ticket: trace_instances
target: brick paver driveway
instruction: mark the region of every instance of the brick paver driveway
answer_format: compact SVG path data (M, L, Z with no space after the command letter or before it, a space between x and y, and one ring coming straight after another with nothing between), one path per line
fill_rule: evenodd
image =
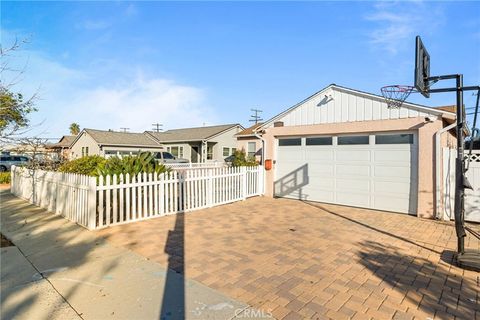
M421 219L404 215L316 203L304 203L293 200L257 197L242 202L181 215L171 216L115 227L100 231L102 235L118 245L126 246L139 253L237 299L263 310L271 310L275 318L296 319L315 318L349 319L429 318L448 319L456 318L469 319L480 318L479 277L477 273L460 269L451 264L456 244L455 230L452 224ZM466 247L480 249L480 242L469 236Z

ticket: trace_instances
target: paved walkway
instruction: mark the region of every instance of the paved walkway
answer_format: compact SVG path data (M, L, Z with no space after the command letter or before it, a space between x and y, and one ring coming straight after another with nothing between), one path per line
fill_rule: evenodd
M146 221L109 228L98 232L111 243L128 248L154 261L183 273L187 276L261 310L271 310L275 317L286 319L372 319L454 319L480 319L479 290L479 276L476 272L465 271L452 265L456 241L454 226L450 223L424 220L406 215L322 204L308 204L293 200L262 198L258 197L242 202L189 213L185 215L168 216ZM470 236L466 242L467 247L480 249L480 242Z
M124 248L114 246L106 242L96 234L80 227L60 217L48 213L8 194L7 191L0 191L1 215L1 232L9 238L17 247L1 248L1 305L2 319L105 319L230 319L237 315L242 318L247 318L251 309L245 304L229 298L223 294L197 282L185 278L181 275Z

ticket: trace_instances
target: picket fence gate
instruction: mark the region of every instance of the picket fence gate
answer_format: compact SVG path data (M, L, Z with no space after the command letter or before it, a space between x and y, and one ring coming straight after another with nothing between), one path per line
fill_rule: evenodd
M115 175L96 178L83 175L44 171L16 167L12 167L11 192L17 196L25 199L34 204L56 213L89 229L98 229L110 226L149 219L170 214L182 213L234 202L264 194L264 171L262 166L254 167L233 167L174 170L160 175L143 173L136 175Z

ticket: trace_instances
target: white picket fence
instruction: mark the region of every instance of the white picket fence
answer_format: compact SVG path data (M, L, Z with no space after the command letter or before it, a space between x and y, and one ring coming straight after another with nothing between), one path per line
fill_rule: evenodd
M172 169L186 169L207 168L216 168L227 167L226 163L222 162L214 161L215 162L197 163L165 163L165 167L166 166Z
M192 211L242 200L246 198L264 194L264 171L262 166L257 167L240 167L206 168L182 170L174 170L169 173L158 175L144 173L135 176L125 175L116 175L97 178L73 174L50 172L39 170L33 171L22 168L12 168L12 193L42 207L61 215L90 229L97 229L120 224L149 219L165 215Z
M16 167L12 167L11 174L11 192L15 195L24 199L31 203L63 216L68 219L88 228L94 229L94 221L96 206L96 178L77 174L71 174L38 170L31 170L24 168Z
M472 222L480 222L480 150L473 150L471 157L466 159L469 163L469 169L466 173L467 178L472 186L474 190L466 189L465 192L465 220ZM455 171L456 149L443 148L443 192L442 196L443 214L445 219L454 219L454 206L455 184ZM468 150L466 150L464 154L468 155Z

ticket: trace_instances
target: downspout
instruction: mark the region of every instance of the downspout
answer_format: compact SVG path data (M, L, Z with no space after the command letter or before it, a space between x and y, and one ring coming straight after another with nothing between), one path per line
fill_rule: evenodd
M256 133L254 133L254 136L259 139L261 140L262 144L262 151L261 155L262 165L264 164L265 158L265 142L264 138Z
M441 197L440 198L441 186L441 170L440 172L441 165L440 161L441 157L441 135L446 132L456 127L457 123L455 122L441 129L435 133L435 149L436 153L435 158L435 168L436 172L435 173L436 195L436 209L435 214L437 219L445 219L443 211L440 215L440 209L441 205L440 201Z

